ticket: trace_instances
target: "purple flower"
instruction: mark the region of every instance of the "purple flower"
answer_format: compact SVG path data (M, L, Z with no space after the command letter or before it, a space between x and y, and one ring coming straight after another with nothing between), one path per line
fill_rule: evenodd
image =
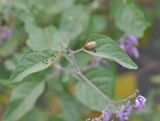
M135 108L140 109L144 108L146 102L146 98L140 95L135 99Z
M107 110L103 110L105 111L102 111L102 115L103 121L108 121L112 119L112 113Z
M139 38L130 34L127 34L128 38L129 40L130 38L130 42L131 40L134 44L138 42L139 40Z
M139 58L139 52L136 46L137 42L138 44L139 38L138 37L128 34L126 34L121 40L120 47L126 52L130 55L136 57L134 58Z
M6 38L10 37L12 33L12 30L8 28L9 29L7 29L1 33L3 38L5 39Z
M1 27L0 30L0 46L4 43L4 39L5 40L11 36L12 34L12 28L11 28L7 26L3 26L5 27Z
M0 31L1 38L4 39L5 39L11 36L12 34L12 28L8 26L3 26Z
M120 110L117 114L117 118L118 116L119 121L129 120L129 116L130 116L132 110L132 106L130 105L130 101L127 101L125 105L121 107L120 106Z
M9 38L12 34L12 29L9 27L5 27L7 26L3 27L0 29L0 47L2 45L5 39Z
M128 54L135 57L135 58L139 58L140 55L138 50L137 47L133 46L135 47L132 47L129 51L128 49Z

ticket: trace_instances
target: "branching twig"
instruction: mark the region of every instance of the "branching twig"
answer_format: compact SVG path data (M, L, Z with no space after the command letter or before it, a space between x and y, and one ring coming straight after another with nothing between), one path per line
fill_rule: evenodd
M126 102L131 99L137 97L139 94L139 90L135 90L134 94L131 95L124 99L120 99L120 100L113 101L113 103Z
M75 60L74 53L72 50L68 50L68 55L66 55L66 57L71 63L75 69L77 71L75 73L80 77L88 84L97 92L105 99L108 104L112 104L112 101L104 94L92 83L91 82L91 81L84 76L80 70Z

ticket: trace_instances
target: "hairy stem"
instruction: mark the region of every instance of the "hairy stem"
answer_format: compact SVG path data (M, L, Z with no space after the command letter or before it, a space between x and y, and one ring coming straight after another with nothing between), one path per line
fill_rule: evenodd
M74 51L74 54L76 54L84 50L82 49L84 48L80 48L80 49Z
M97 92L105 99L108 104L112 104L112 101L104 94L88 79L83 75L78 66L75 60L74 53L74 52L70 50L68 55L66 55L66 57L71 63L75 69L76 70L76 74L88 84Z
M126 102L131 99L137 97L139 94L139 90L135 90L134 94L131 95L124 99L117 100L112 103L115 103Z

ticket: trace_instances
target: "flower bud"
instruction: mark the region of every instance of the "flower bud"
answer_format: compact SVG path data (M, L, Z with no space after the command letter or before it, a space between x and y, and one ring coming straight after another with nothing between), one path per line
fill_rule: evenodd
M146 98L140 95L135 99L135 108L140 109L144 108L146 102Z

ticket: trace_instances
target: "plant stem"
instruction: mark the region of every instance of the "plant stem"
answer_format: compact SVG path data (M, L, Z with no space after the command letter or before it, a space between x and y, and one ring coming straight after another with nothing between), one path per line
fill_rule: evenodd
M84 49L82 48L79 49L75 51L74 50L74 54L76 54L82 51Z
M77 74L84 80L87 82L85 83L87 83L97 92L105 99L107 103L111 103L111 100L104 94L92 83L91 82L91 81L86 78L82 73Z
M124 99L122 99L114 101L112 102L115 103L126 102L131 99L137 97L135 96L139 95L139 90L135 90L134 94L131 95Z
M81 73L81 72L77 64L76 65L76 61L73 53L71 55L71 60L73 63L74 68L76 69L77 73Z
M74 53L73 51L69 51L71 52L67 55L69 56L66 56L67 58L71 63L75 69L76 70L76 74L80 77L88 84L97 92L105 99L108 104L112 104L112 101L104 94L88 79L83 75L78 66L75 60Z

